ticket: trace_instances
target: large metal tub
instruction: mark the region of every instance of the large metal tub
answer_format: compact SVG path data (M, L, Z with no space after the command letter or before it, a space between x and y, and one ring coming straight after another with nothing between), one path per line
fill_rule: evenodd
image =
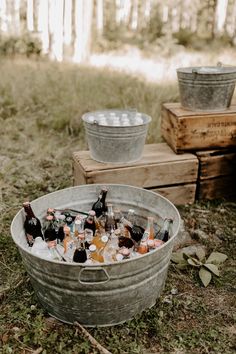
M131 318L142 311L154 305L164 286L173 245L176 240L180 225L180 216L175 206L165 198L153 192L131 186L123 185L107 184L108 190L107 200L127 210L129 207L135 209L140 217L141 224L145 225L147 216L151 214L157 219L166 217L174 219L173 226L173 234L169 241L159 248L147 254L134 259L117 262L111 264L89 265L66 263L41 259L31 253L27 245L23 228L24 214L23 208L18 212L12 221L11 228L12 237L18 248L32 284L40 302L49 314L64 322L71 323L77 321L86 326L105 326L119 324ZM62 208L69 207L81 210L89 210L101 189L102 185L85 185L69 188L54 192L32 201L32 208L40 219L48 207L57 207Z
M230 106L235 87L236 77L236 67L209 66L201 67L189 67L177 69L177 74L179 86L181 106L187 109L197 111L214 111L225 110Z
M125 112L128 116L136 113L128 110L106 110L104 111L99 111L86 113L82 117L84 123L90 154L93 159L99 162L108 163L129 163L137 161L141 158L147 134L148 126L152 118L142 112L143 123L138 125L122 126L102 125L91 123L88 118L91 116L97 116L100 114L108 115L111 111L119 115Z

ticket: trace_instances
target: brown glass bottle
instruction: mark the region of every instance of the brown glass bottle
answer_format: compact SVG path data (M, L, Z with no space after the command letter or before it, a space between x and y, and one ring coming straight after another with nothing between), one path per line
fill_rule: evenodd
M128 220L123 217L121 218L121 222L124 226L130 233L131 237L134 241L138 242L142 239L144 232L145 231L143 227L130 223Z
M32 209L30 202L25 202L24 201L23 206L25 212L25 216L24 227L28 244L30 245L28 246L32 246L36 237L42 237L43 239L42 229L40 220L36 217Z
M167 242L170 236L170 230L173 223L173 219L167 218L163 220L165 221L164 222L163 225L161 229L157 235L157 238L163 241L163 242Z
M92 205L92 210L94 210L96 214L96 217L99 218L102 214L107 212L106 197L107 193L107 190L104 186L101 191L96 202Z

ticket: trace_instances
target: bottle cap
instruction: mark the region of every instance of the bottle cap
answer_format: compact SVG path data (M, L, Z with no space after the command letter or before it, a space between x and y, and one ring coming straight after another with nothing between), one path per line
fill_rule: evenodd
M95 216L96 214L94 210L91 210L87 213L91 216Z
M96 245L93 244L89 246L89 251L94 252L95 252L97 248Z
M77 225L81 225L82 223L83 222L79 219L75 219L75 222L73 222Z
M147 243L148 247L154 247L155 245L154 240L150 239L146 241L148 242Z
M124 256L129 256L130 254L130 250L127 248L122 248L120 251L120 253Z
M53 208L48 208L47 211L49 213L54 213L55 211L55 209Z
M162 240L156 239L155 238L154 243L155 248L157 248L163 245L164 243Z
M123 255L119 253L117 254L116 255L116 260L118 261L122 261L124 257L123 256Z
M64 220L65 220L66 216L64 214L60 214L58 217L59 219Z
M104 243L108 242L108 236L107 235L103 235L101 238L101 241Z

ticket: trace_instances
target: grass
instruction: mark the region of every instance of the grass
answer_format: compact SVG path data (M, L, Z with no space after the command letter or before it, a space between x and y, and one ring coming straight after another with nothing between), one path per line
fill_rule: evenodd
M61 323L51 318L39 304L27 276L19 254L10 236L9 228L13 217L25 199L32 200L49 192L70 186L73 182L71 157L74 150L87 148L81 118L83 112L107 108L135 107L153 117L147 140L148 143L160 142L160 107L162 102L178 101L178 90L175 82L167 85L149 84L135 78L108 71L75 66L67 64L57 64L44 61L3 60L0 66L0 167L0 301L0 353L7 354L50 353L72 353L91 354L97 352L75 327ZM201 241L206 246L208 251L216 250L228 254L228 259L221 270L221 276L205 289L191 270L185 273L179 271L171 264L169 271L165 289L154 307L122 325L106 328L89 329L90 333L103 345L114 354L150 353L232 353L236 350L234 340L236 331L235 322L235 253L236 203L219 200L211 202L204 202L178 207L187 230L194 240L198 241L196 230L203 230L209 237ZM177 288L177 294L172 294L172 288Z

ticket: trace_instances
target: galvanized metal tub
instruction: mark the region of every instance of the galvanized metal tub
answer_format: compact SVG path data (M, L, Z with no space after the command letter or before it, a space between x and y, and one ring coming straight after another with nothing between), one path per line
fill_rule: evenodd
M11 223L11 235L18 248L36 294L40 302L50 315L66 323L72 323L78 321L85 326L103 326L116 325L134 317L142 311L154 305L164 286L173 246L178 234L180 226L180 217L178 211L172 203L165 198L153 192L132 186L108 184L108 200L126 210L130 208L135 209L140 217L139 221L145 225L146 217L151 214L156 218L173 218L173 232L169 241L159 248L138 258L112 263L101 264L100 266L94 265L75 264L56 261L45 260L33 255L27 245L23 228L24 215L23 208L18 212ZM69 188L54 192L32 201L33 210L41 219L48 207L56 207L63 208L67 207L88 210L100 191L102 185L83 185Z
M82 118L84 122L85 130L91 157L98 162L109 163L128 163L137 161L141 158L144 146L148 128L148 124L151 122L151 117L141 112L143 122L137 125L123 126L117 126L98 124L97 120L93 123L89 121L89 117L93 116L96 117L100 114L108 115L110 113L115 113L116 115L127 114L130 119L136 112L128 110L107 110L103 111L90 112L83 115Z
M204 66L202 67L186 67L177 69L177 73L180 95L181 106L186 109L198 111L214 111L225 110L230 106L235 87L236 77L236 67L210 66Z

